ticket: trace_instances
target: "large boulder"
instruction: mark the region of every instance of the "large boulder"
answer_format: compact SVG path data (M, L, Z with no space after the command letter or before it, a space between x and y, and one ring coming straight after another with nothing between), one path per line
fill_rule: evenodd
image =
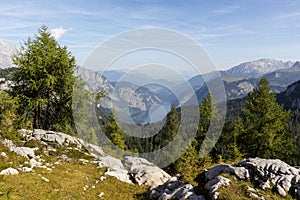
M85 146L89 152L91 156L95 157L96 158L100 156L104 156L107 154L105 153L104 152L101 147L98 146L93 144L85 144Z
M148 197L151 199L167 200L171 199L178 200L183 200L187 199L192 200L205 200L204 196L195 194L193 186L190 184L181 184L179 180L179 177L171 177L168 181L163 184L159 186L150 188L148 192Z
M110 156L105 156L103 157L99 157L97 161L98 166L102 168L103 167L107 167L107 170L105 174L106 175L112 176L123 182L129 183L133 183L132 182L130 179L130 177L127 170L124 167L121 161L121 160L118 159Z
M242 167L237 167L226 164L220 164L215 166L209 170L206 171L205 174L206 179L210 180L213 179L223 173L229 174L234 176L237 178L242 180L249 179L250 177L249 171L246 168Z
M163 170L151 163L145 159L136 157L126 156L124 160L125 165L129 168L129 172L134 181L135 182L139 185L147 185L153 187L163 184L172 177Z
M14 175L19 174L18 170L13 168L9 168L2 170L0 173L0 175Z

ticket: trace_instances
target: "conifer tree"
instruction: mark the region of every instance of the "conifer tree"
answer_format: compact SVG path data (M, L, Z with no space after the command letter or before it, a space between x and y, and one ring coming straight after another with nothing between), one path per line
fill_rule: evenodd
M108 121L106 123L103 128L103 130L108 138L109 138L114 145L118 146L118 148L125 150L127 149L127 147L125 143L124 136L125 133L124 132L120 127L118 123L117 119L114 113L114 111L111 111L108 117Z
M265 158L275 158L286 159L291 154L292 142L288 134L288 122L290 118L290 111L284 111L283 106L278 104L276 101L275 94L271 93L270 87L268 85L268 80L264 78L260 80L257 88L250 92L246 101L246 107L243 111L243 121L244 129L239 132L239 141L241 145L241 150L248 156L255 157L257 156Z
M157 135L158 136L154 138L155 146L154 148L158 149L163 147L167 145L170 141L171 142L176 135L180 125L178 113L175 106L173 104L169 113L166 117L166 121L163 128L162 129Z
M73 85L75 81L74 71L76 66L74 58L64 45L62 48L51 35L46 26L43 26L38 30L38 34L33 38L29 38L24 44L18 54L15 55L13 59L13 63L18 66L12 75L12 95L19 98L19 103L31 118L33 123L33 128L53 129L65 131L71 129L72 115L72 95Z
M241 158L242 160L243 154L240 152L237 140L239 132L243 131L243 122L241 118L239 117L238 117L234 124L234 126L232 132L232 142L229 146L229 156L231 160L235 161L239 161Z

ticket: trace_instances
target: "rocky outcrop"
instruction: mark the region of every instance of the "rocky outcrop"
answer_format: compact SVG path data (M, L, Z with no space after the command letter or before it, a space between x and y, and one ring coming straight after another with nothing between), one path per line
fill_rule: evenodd
M254 182L260 189L265 190L272 189L271 185L273 185L278 194L284 197L289 193L290 193L300 198L300 170L296 168L291 166L280 160L275 159L249 158L238 163L234 166L223 164L218 165L209 170L206 171L205 174L206 179L210 181L214 180L222 174L226 173L232 176L241 180L248 180ZM215 195L218 188L211 190L211 185L206 185L205 187L210 193L211 197L215 199ZM221 178L219 178L218 184L222 185L221 182Z
M238 165L247 169L250 171L252 179L254 179L259 185L261 189L266 189L270 188L268 180L273 184L276 190L281 196L285 196L289 192L300 198L300 170L296 168L291 166L280 160L276 159L249 158L249 159L244 160L237 164Z
M121 181L132 184L137 184L141 186L150 186L148 193L149 199L197 199L201 200L205 199L203 195L211 199L219 199L220 188L231 186L230 176L235 179L252 182L254 188L248 187L247 191L248 196L255 199L264 199L263 195L259 192L262 190L270 190L275 191L284 198L288 193L293 195L295 198L300 199L300 169L291 166L281 160L275 159L249 158L233 165L225 164L219 164L207 170L200 174L201 180L199 183L202 189L207 191L202 195L196 194L192 185L188 183L182 183L177 176L172 177L166 172L145 159L131 156L125 156L124 159L118 159L107 154L99 146L85 143L83 140L58 132L39 130L32 130L34 131L22 130L20 132L25 140L24 142L32 140L38 140L42 143L38 152L38 148L22 147L17 146L11 141L0 137L0 141L12 151L29 159L16 169L12 168L8 168L1 171L0 175L7 175L32 172L36 168L43 168L50 171L62 162L70 162L75 158L71 158L64 154L57 155L58 161L53 164L46 162L42 155L36 155L40 150L49 151L55 151L57 146L64 146L66 151L71 150L81 151L81 155L88 156L94 160L91 161L77 156L76 159L83 164L90 163L97 164L98 167L106 167L107 169L104 176L99 177L99 181L105 181L106 176L112 176ZM9 159L8 154L1 152L0 156L4 159ZM89 152L85 151L87 148Z
M151 199L167 200L172 199L183 200L187 199L192 200L205 200L204 196L195 194L193 186L190 184L181 184L179 178L180 177L171 177L168 181L161 185L157 187L151 188L150 189L148 193L148 197Z
M216 166L205 172L205 177L209 180L213 179L218 176L222 173L224 173L232 175L238 178L238 179L245 180L250 178L249 172L246 168L242 167L236 167L226 164L220 164Z
M114 177L123 182L130 183L132 184L132 182L130 179L129 173L128 172L124 167L121 160L118 159L110 156L107 156L103 157L99 157L97 161L96 161L98 165L100 168L105 167L107 167L107 172L106 170L105 175L113 176Z
M65 145L67 146L72 144L77 145L78 148L80 148L85 144L83 140L60 132L48 131L46 131L41 129L27 130L23 129L19 132L24 136L25 136L27 140L36 139L47 143L51 142L56 143L59 145Z
M129 168L129 172L134 182L141 186L142 185L147 185L153 187L163 184L171 178L172 177L163 170L146 160L146 159L135 157L126 156L124 160L125 165Z
M9 151L15 152L15 153L24 157L33 158L35 157L35 152L38 148L21 147L17 147L11 140L5 139L0 139L1 142L11 150Z
M217 175L219 176L214 177L213 179L208 181L205 185L205 188L208 192L209 190L209 195L210 195L212 199L218 199L219 193L218 194L217 190L224 186L228 186L230 184L230 180L221 176Z

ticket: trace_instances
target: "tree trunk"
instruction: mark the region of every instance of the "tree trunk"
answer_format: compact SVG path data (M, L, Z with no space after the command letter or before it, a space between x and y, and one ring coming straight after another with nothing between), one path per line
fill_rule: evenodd
M40 129L40 105L38 105L35 110L34 119L34 123L33 128L36 129Z

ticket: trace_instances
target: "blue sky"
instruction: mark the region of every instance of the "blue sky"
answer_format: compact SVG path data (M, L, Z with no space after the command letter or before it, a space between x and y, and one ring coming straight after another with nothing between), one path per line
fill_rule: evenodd
M277 1L273 0L250 0L210 1L204 0L184 1L180 0L168 1L159 0L145 1L130 1L66 0L62 1L58 0L38 0L34 1L18 0L8 1L2 0L0 8L0 38L8 40L18 45L29 36L33 36L41 25L47 25L56 35L60 44L66 45L76 58L77 62L81 64L93 49L104 40L118 33L141 27L159 27L171 29L182 33L201 44L206 50L219 69L224 69L243 62L263 58L272 58L282 60L300 60L299 54L300 46L300 1L294 0Z

